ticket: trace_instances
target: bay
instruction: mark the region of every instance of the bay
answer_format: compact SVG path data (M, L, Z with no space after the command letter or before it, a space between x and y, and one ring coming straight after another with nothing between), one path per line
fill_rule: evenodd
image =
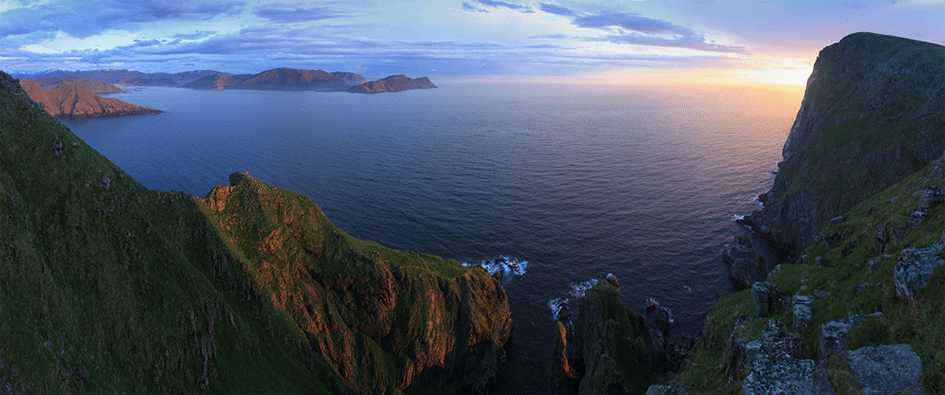
M499 371L499 392L545 392L555 325L549 301L570 298L575 285L613 273L620 280L623 303L641 312L645 298L654 297L674 313L673 338L697 335L718 296L733 292L719 250L743 229L732 218L759 207L753 198L770 187L781 148L801 102L801 89L545 84L444 83L437 89L372 95L326 92L226 90L214 91L148 87L113 96L132 103L164 110L165 114L63 121L76 134L149 188L182 191L201 197L236 171L246 171L262 181L306 195L321 207L331 221L356 238L374 240L386 246L432 254L471 263L501 255L527 262L524 273L505 282L515 325L514 337Z

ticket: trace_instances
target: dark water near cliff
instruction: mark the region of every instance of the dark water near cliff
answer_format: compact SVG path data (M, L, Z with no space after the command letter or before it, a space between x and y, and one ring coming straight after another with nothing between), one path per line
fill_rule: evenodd
M260 180L310 196L334 223L357 238L374 240L390 247L419 251L473 263L502 254L528 262L525 273L506 284L516 326L514 340L500 372L501 392L539 392L545 390L554 328L549 300L568 297L572 284L613 273L620 279L623 302L640 312L646 297L655 297L674 313L673 336L697 335L718 294L731 293L726 267L720 257L721 246L742 230L731 218L758 207L753 197L769 188L780 150L800 103L801 90L690 90L609 86L444 84L440 89L373 95L338 93L252 91L202 91L151 87L113 97L168 111L164 114L64 122L79 136L148 187L203 196L215 185L226 184L229 173L245 170Z

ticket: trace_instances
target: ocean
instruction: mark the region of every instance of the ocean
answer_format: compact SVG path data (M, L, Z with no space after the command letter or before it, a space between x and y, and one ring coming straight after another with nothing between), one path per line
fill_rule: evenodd
M735 234L749 232L732 220L759 207L754 197L770 188L783 145L801 102L802 89L673 87L613 85L445 83L438 89L372 95L326 92L229 90L216 92L151 86L109 96L167 112L163 114L63 121L76 134L147 187L166 191L177 190L204 197L214 185L228 185L228 174L245 170L259 180L306 195L321 207L331 221L356 238L374 240L386 246L437 255L473 265L499 256L520 262L519 273L510 272L504 283L515 323L513 339L499 368L499 392L546 392L555 333L553 305L577 297L580 284L612 274L618 277L622 302L639 312L652 296L673 313L672 339L697 336L718 296L733 292L719 251Z

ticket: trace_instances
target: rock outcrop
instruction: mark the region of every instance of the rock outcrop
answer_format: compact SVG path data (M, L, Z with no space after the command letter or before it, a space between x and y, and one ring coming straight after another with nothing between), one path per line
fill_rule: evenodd
M849 317L823 323L820 327L819 338L819 347L818 351L820 359L825 359L831 355L846 349L849 345L847 342L847 333L852 329L871 317L881 317L882 313L878 312L868 315L856 315Z
M245 259L243 263L255 284L271 297L274 309L289 318L351 388L370 393L399 391L414 387L438 391L455 388L461 392L484 392L495 375L500 351L511 335L512 323L507 299L499 282L480 267L465 268L456 262L436 257L391 250L374 243L355 240L331 224L318 207L307 198L263 183L244 173L235 173L229 177L231 186L217 186L200 202L210 219Z
M372 93L395 92L413 89L428 89L438 87L430 81L428 77L412 78L407 77L402 74L400 75L392 75L376 81L367 82L361 85L352 87L348 90L353 93Z
M782 322L769 319L758 339L748 343L745 347L745 351L749 372L742 385L742 394L834 394L833 389L827 377L827 370L823 363L819 363L812 360L799 358L800 339L789 333Z
M936 243L924 248L905 248L900 253L900 260L895 267L894 272L894 280L896 287L897 296L905 300L910 300L914 299L919 290L926 286L933 273L936 268L945 264L945 262L940 255L943 248L942 244Z
M644 393L652 382L653 355L650 347L652 340L644 318L629 309L621 303L617 289L608 281L599 281L596 285L586 291L585 295L579 299L574 317L570 323L558 323L558 334L553 367L551 388L558 393L605 394L625 394Z
M924 394L921 383L922 361L909 344L901 344L897 345L882 345L875 347L865 347L855 350L841 351L840 356L847 362L855 375L862 393L867 394L889 394L920 395Z
M729 277L736 290L746 289L751 287L755 282L762 281L767 277L772 267L766 262L764 258L756 254L752 246L749 236L743 234L735 236L734 241L725 245L722 254L722 258L729 266Z
M868 33L855 33L821 51L808 81L804 99L783 150L783 159L764 208L744 219L758 234L788 247L798 253L813 242L818 230L831 219L846 212L860 201L888 187L921 168L939 156L945 147L945 110L945 67L945 48L934 44Z
M90 117L147 114L162 113L162 111L150 108L138 106L113 98L103 98L90 90L80 82L69 80L64 80L58 83L55 88L47 92L42 87L36 80L20 80L20 85L33 101L42 105L46 112L53 116L68 117Z

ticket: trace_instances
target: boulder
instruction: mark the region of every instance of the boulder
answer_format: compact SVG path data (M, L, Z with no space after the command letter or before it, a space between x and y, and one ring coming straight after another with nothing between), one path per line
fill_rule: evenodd
M924 211L936 206L944 202L945 202L945 186L932 186L926 188L923 192L918 205L918 209ZM941 167L940 165L935 167Z
M888 246L891 240L890 234L888 228L884 224L880 224L876 226L875 235L875 248L877 252L884 252Z
M840 356L848 363L855 375L861 390L864 394L895 394L920 395L924 393L921 385L922 365L921 360L908 343L897 345L881 345L877 347L865 347L855 350L841 351Z
M915 210L910 213L907 218L907 226L910 228L916 228L922 223L928 220L929 216L926 211L919 210Z
M784 308L787 303L787 296L774 282L754 282L751 292L755 310L756 316L760 318L772 316Z
M732 243L726 244L723 250L722 255L723 260L730 265L729 276L732 283L736 290L747 289L755 282L762 281L766 278L770 268L763 257L757 255L752 246L749 236L745 235L737 235Z
M838 216L829 220L827 226L830 227L835 226L841 224L846 221L847 218L844 216Z
M844 350L848 346L847 341L847 336L848 331L861 323L869 317L874 316L882 316L882 312L878 312L868 315L857 315L821 324L819 338L819 356L821 360L825 360L828 356Z
M942 244L934 244L924 248L909 248L903 249L900 253L900 260L897 264L894 270L894 280L896 287L896 292L899 297L907 301L914 299L918 291L926 286L934 270L939 266L945 264L945 260L937 255L942 251Z
M812 311L811 305L814 299L812 296L794 296L793 313L794 317L793 328L793 332L800 334L804 332L811 317Z
M750 370L742 385L742 394L834 394L833 389L828 379L825 364L806 359L797 358L800 340L788 333L784 324L776 320L769 320L759 338L746 346Z

